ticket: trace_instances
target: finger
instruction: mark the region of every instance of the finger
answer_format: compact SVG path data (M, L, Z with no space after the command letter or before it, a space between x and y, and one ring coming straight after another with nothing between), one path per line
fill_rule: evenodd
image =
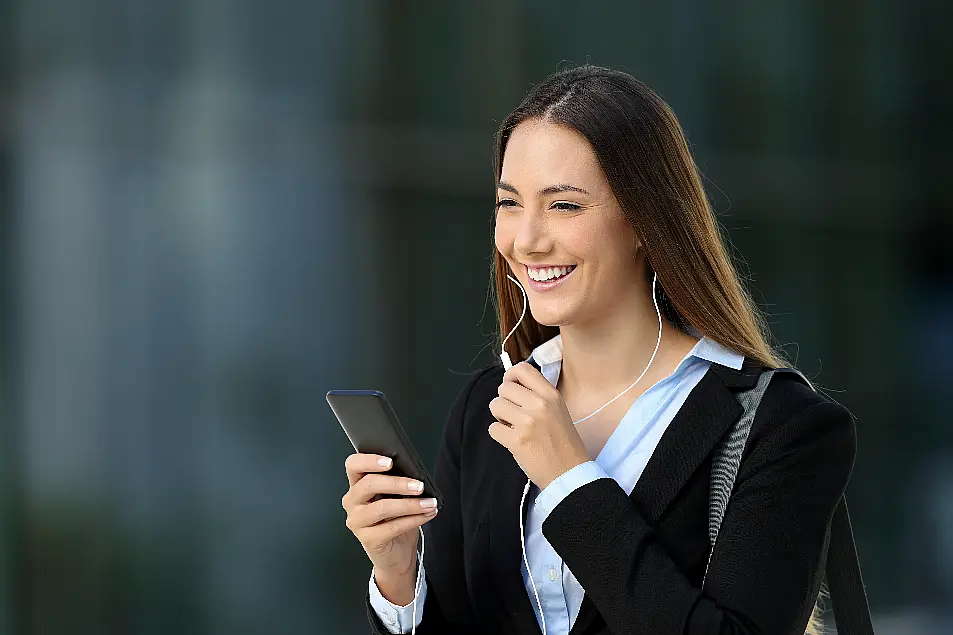
M510 449L515 433L512 428L498 421L494 421L488 428L488 432L491 438L504 447Z
M352 488L355 492L356 502L362 504L370 501L375 495L384 494L396 494L406 496L418 496L423 490L423 482L411 478L380 474L368 474Z
M502 397L496 397L489 403L489 409L498 421L510 426L518 426L527 425L532 422L532 417L519 406L508 400Z
M532 391L540 395L545 395L550 391L554 390L553 385L534 367L527 362L523 361L515 365L504 373L504 381L514 381L522 385Z
M384 544L430 521L438 514L435 512L402 517L360 530L359 540L366 544Z
M415 498L405 499L383 498L358 507L348 516L356 527L368 527L397 518L428 513L436 507L436 500L432 498Z
M345 467L349 483L352 486L362 478L366 473L380 472L384 472L388 470L392 467L392 458L381 455L362 453L355 453L348 456L345 461ZM382 460L384 464L377 462Z
M504 381L498 389L499 396L517 405L517 406L531 410L535 410L542 405L542 399L534 392L522 385L513 381Z
M342 507L349 512L355 507L369 503L381 494L395 494L407 496L419 495L423 488L423 483L414 479L388 475L369 473L363 476L360 480L350 487L342 498Z

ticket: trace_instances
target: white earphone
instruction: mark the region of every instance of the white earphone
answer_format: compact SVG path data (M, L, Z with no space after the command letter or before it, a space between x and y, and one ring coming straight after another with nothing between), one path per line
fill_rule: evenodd
M415 635L417 622L416 618L417 612L417 601L419 593L419 589L421 578L421 574L423 567L423 562L425 546L423 528L421 525L418 529L420 534L421 542L420 561L418 567L417 576L415 586L415 592L413 605L412 630L412 635Z
M652 298L658 318L659 330L655 349L647 365L638 378L628 387L594 412L572 423L575 425L595 415L627 392L639 382L648 370L657 353L660 344L662 332L662 320L655 292L657 276L653 270ZM524 488L521 500L519 513L520 535L523 560L533 589L540 615L543 635L546 635L545 617L542 608L537 588L531 572L526 554L523 520L523 507L527 495L532 484L532 480L528 479ZM527 305L527 296L525 290L518 280L510 275L506 276L519 286L523 295L523 309L520 319L503 341L503 348L500 358L506 371L514 365L505 349L505 343L518 327L525 316Z
M524 488L520 505L519 516L521 547L523 559L534 593L541 619L543 635L547 635L546 631L545 618L541 605L537 588L531 572L526 554L523 520L523 505L533 481L528 479ZM638 383L648 370L657 353L660 344L662 332L662 324L661 315L655 295L657 276L653 271L652 297L659 321L659 331L655 349L647 365L638 378L628 387L594 412L579 420L572 422L575 425L593 416L618 399ZM523 295L523 309L519 320L503 341L503 349L500 357L506 371L514 365L505 349L505 343L518 327L525 316L527 308L527 295L523 287L515 277L507 275L509 279L518 285ZM417 602L419 594L425 547L423 527L418 527L421 540L420 561L418 565L413 606L412 635L416 633Z

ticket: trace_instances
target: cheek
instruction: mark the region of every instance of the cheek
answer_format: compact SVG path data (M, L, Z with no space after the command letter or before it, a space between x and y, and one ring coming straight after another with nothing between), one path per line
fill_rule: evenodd
M614 235L611 227L603 220L597 217L582 217L564 234L562 242L570 252L586 261L593 262L605 260L606 251L618 238Z
M498 218L495 224L495 230L494 235L495 245L498 251L505 255L509 255L514 242L514 237L506 222L502 221Z
M629 274L629 262L632 256L631 241L627 232L631 232L631 228L628 224L609 221L605 219L596 219L589 223L587 227L581 227L574 234L573 242L577 255L595 266L592 271L597 278L605 278L614 284Z

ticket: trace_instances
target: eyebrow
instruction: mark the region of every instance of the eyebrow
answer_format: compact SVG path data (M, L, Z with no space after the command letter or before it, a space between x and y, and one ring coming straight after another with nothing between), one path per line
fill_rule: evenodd
M536 195L541 196L562 192L571 191L587 194L588 196L589 192L584 189L568 184L554 184L538 191ZM518 190L512 185L503 181L497 183L497 188L519 195Z

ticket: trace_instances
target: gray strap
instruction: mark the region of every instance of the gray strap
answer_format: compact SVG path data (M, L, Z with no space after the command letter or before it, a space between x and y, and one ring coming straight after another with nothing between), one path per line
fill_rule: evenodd
M759 404L775 371L771 368L761 373L755 386L748 390L740 392L736 395L745 412L731 430L726 440L718 447L713 458L710 485L709 510L709 537L711 548L702 587L707 576L708 568L720 528L733 488L746 442Z
M727 438L720 447L713 458L709 507L709 537L711 546L714 547L717 537L739 468L742 455L759 403L773 374L773 369L762 373L753 389L742 392L736 396L744 409L743 415L731 430Z
M846 506L846 499L842 497L835 510L831 525L831 536L825 572L828 580L838 632L848 635L874 635L858 558ZM733 427L727 438L716 450L713 460L710 487L709 510L709 536L711 549L702 584L704 586L718 534L733 489L748 436L760 402L775 372L794 372L814 391L814 385L798 370L793 368L763 370L754 388L735 395L744 409L743 415Z

